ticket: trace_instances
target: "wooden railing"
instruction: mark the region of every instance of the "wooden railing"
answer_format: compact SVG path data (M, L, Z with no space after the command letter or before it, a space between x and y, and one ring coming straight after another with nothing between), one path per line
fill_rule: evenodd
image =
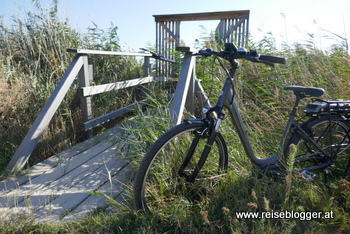
M82 56L86 56L87 54L104 55L134 56L140 56L144 57L144 77L123 81L112 83L90 86L91 82L93 81L92 72L92 65L88 65L88 71L85 71L85 67L80 71L79 76L79 80L80 94L82 114L83 126L87 136L89 136L89 130L95 127L118 117L134 110L139 106L145 105L148 101L138 102L112 112L102 116L92 119L91 96L111 91L123 89L140 85L156 81L165 81L168 79L164 77L153 77L149 76L151 68L150 62L151 54L146 52L147 53L137 53L117 52L89 50L73 49L68 49L68 52L73 52Z
M68 49L68 52L72 52L76 53L72 61L61 79L47 101L36 119L7 166L4 173L5 176L12 172L22 169L25 165L34 149L44 132L69 89L76 77L78 77L80 89L89 88L92 77L92 66L88 64L88 54L110 55L123 56L139 56L144 57L144 73L145 77L149 77L150 67L150 57L153 56L149 53L132 53L88 50L72 49ZM93 124L87 121L91 121L92 112L91 105L91 96L87 95L81 95L80 100L82 115L82 121L83 119L85 129L91 128ZM94 124L99 124L102 120L94 122ZM90 91L85 90L85 94Z
M166 81L165 77L150 77L150 59L152 55L149 53L132 53L103 51L72 49L68 49L68 52L74 52L76 54L63 76L36 119L7 166L4 175L8 175L23 168L41 137L48 126L53 116L76 77L79 79L80 97L83 124L85 131L119 116L136 109L138 105L144 105L148 102L138 102L114 111L108 114L92 119L91 96L97 94L114 90L125 88L156 81ZM140 56L144 58L144 77L125 81L94 86L90 86L92 78L92 66L88 64L88 54L126 56ZM185 107L190 112L194 112L194 98L197 97L199 101L203 106L209 104L203 89L195 74L195 57L192 56L193 51L186 47L177 49L185 53L175 92L173 102L170 111L170 125L175 125L181 122Z
M194 103L196 97L200 105L203 106L210 106L209 101L199 81L196 76L196 72L195 69L196 65L196 61L194 56L192 56L195 51L196 50L192 50L188 47L176 47L176 51L184 52L184 56L179 76L178 82L176 88L172 105L170 111L171 124L174 125L180 124L182 120L183 113L185 109L190 113L194 113Z

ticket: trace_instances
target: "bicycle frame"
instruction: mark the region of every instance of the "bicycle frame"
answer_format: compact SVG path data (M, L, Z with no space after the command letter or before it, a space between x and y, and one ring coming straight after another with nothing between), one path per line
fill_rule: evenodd
M237 68L238 68L238 63L231 63L232 67L229 73L229 77L226 78L225 82L217 102L215 106L211 110L217 113L218 117L216 124L215 122L214 130L218 130L221 121L224 117L222 110L225 107L228 111L232 122L238 134L244 148L246 154L254 164L261 168L266 168L275 165L279 164L283 155L285 151L285 144L288 136L293 126L298 126L295 119L296 114L298 105L302 97L296 95L296 100L291 112L286 126L276 155L268 158L260 158L255 154L251 144L237 104L234 98L234 87L233 78ZM298 132L303 139L309 142L326 155L326 154L318 144L309 137L299 128L296 128Z
M230 62L231 68L229 72L220 61L220 63L228 75L225 81L217 102L214 107L204 108L203 113L207 115L203 120L209 123L209 128L210 135L207 142L207 145L203 151L200 159L194 172L189 180L193 181L204 164L218 131L221 121L225 118L225 114L223 112L223 108L227 109L244 149L246 154L253 164L260 169L265 171L272 175L280 175L280 169L284 169L286 165L286 160L289 153L289 149L286 143L290 140L289 137L293 134L301 139L314 149L318 151L327 160L318 165L311 167L299 169L299 170L306 171L326 168L332 164L332 156L323 149L300 125L299 120L296 120L297 108L301 99L305 97L320 97L323 93L323 89L311 88L301 89L296 86L285 87L286 90L293 90L296 98L282 137L276 155L266 158L260 158L255 154L251 144L237 104L235 100L234 81L234 77L239 65L237 61L232 57L220 55ZM312 161L313 158L306 156L300 161ZM186 157L189 158L192 156L192 149ZM329 118L330 124L333 118L330 114ZM299 164L300 158L293 163ZM204 54L210 53L212 52L207 50ZM197 143L193 142L193 147L195 147ZM272 59L277 63L281 61ZM210 114L215 113L215 118ZM189 120L189 122L195 121L197 120Z
M280 142L278 150L276 155L268 158L260 158L255 154L251 144L237 104L234 98L234 91L233 78L227 77L217 102L215 106L211 108L209 112L216 112L218 117L217 121L214 125L214 130L218 129L220 125L222 120L225 116L223 112L222 113L223 107L227 109L231 118L231 120L238 134L244 148L246 154L253 163L262 169L269 168L271 169L279 166L283 160L282 159L283 154L287 151L285 144L288 137L290 133L292 128L295 129L294 133L298 134L304 141L308 142L316 148L320 152L327 157L328 155L316 141L309 137L299 125L295 119L298 105L300 101L303 97L296 95L296 99L283 134L282 140ZM313 167L301 169L303 170L312 171L310 170L322 169L328 167L331 163L331 161L327 161L327 162Z
M220 114L224 106L228 111L232 122L236 130L243 145L246 154L252 162L261 167L263 167L274 164L278 163L278 157L276 156L271 157L263 159L258 157L254 152L247 133L246 129L239 111L238 106L234 99L233 82L232 78L227 77L225 83L218 100L214 108L218 113L219 118L215 125L215 129L219 129L218 128L221 122L220 117L223 114ZM291 119L294 120L294 115L289 121L284 135L287 135L291 127Z

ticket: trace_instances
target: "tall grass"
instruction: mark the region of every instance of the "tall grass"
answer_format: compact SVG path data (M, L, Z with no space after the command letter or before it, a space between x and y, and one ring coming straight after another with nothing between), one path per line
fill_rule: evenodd
M250 161L243 155L244 151L236 133L232 130L228 120L222 126L222 131L228 143L232 171L226 180L216 188L209 198L204 200L194 209L184 209L176 215L165 217L158 214L148 215L135 212L130 202L130 210L115 215L96 212L85 219L67 224L36 224L30 219L24 219L15 223L0 224L0 232L5 233L65 233L95 233L99 232L162 233L166 232L215 233L265 232L276 233L298 233L307 231L313 233L350 232L350 185L348 181L332 181L327 187L321 180L307 181L292 174L285 182L258 178L252 171ZM95 24L90 30L90 34L86 36L81 35L70 28L68 22L60 22L57 18L57 5L48 11L42 10L40 14L29 14L25 23L15 19L13 27L0 25L0 169L4 167L12 155L72 58L71 54L65 52L65 48L78 48L113 50L120 50L117 29L113 24L108 31L100 30ZM243 61L235 82L237 99L254 148L262 158L274 154L293 99L293 94L283 90L284 85L301 85L319 87L326 89L326 97L350 99L349 88L350 60L345 43L335 46L326 53L316 49L313 44L298 44L277 50L272 37L258 42L251 41L249 46L263 54L269 54L287 57L287 64L272 68ZM72 109L70 104L76 91L73 87L49 127L33 154L31 164L70 146L79 140L80 129L79 110ZM147 93L154 102L147 115L142 110L135 120L135 124L129 127L129 134L135 139L127 146L130 150L135 169L148 147L167 129L169 102L155 94L152 89ZM97 68L94 72L95 83L111 82L140 76L142 71L141 66L137 60L113 57L103 58L96 56L88 59ZM284 211L334 212L333 219L314 219L310 220L290 219L239 219L235 214L236 210L242 212ZM197 75L202 81L202 85L213 100L218 96L224 74L212 60L198 58ZM94 98L94 105L99 110L98 114L103 113L126 99L132 100L131 89L117 93L111 93ZM222 49L222 44L206 44L213 49Z
M95 25L89 29L88 33L83 35L71 28L68 21L59 21L58 14L57 1L53 1L52 9L42 9L38 0L32 0L38 13L27 12L24 21L14 17L10 26L0 22L0 117L1 121L0 132L0 172L2 171L12 156L41 109L72 60L74 54L65 51L69 48L77 48L120 51L119 40L116 27L112 25L107 31L101 30ZM31 165L70 147L83 139L83 135L80 110L73 102L78 85L76 81L69 91L39 143L32 154L29 163ZM108 83L133 78L142 77L142 62L130 57L102 56L90 56L89 63L94 65L94 84ZM133 102L132 89L128 89L117 92L112 92L101 95L93 96L94 117L98 117L126 104Z
M39 14L27 13L27 17L25 21L14 18L11 27L1 24L0 31L0 48L1 74L0 78L1 88L1 93L0 110L2 122L0 129L0 152L2 162L0 168L4 167L33 122L41 108L46 101L71 60L73 55L66 52L66 48L76 48L81 43L78 33L69 27L66 22L60 22L57 17L57 5L48 11L39 8ZM75 141L69 139L68 132L75 132L76 128L71 124L72 120L72 116L69 110L67 100L63 104L50 127L34 153L33 161L40 161L48 155L61 150Z
M126 219L132 219L139 224L134 232L151 232L232 233L262 232L277 233L319 232L324 233L332 231L339 232L350 232L350 211L347 206L350 193L349 181L334 180L327 184L323 183L323 178L318 178L312 181L307 181L303 177L289 173L284 180L276 181L255 176L248 158L244 157L244 151L235 132L231 130L231 125L227 122L221 126L229 145L229 149L231 172L228 178L219 187L215 188L211 197L205 199L191 209L184 208L171 215L164 217L160 213L151 215L141 215L131 211L114 218L113 226L117 223L124 230L132 231L130 226L121 224ZM236 81L237 95L244 120L248 127L248 133L252 140L253 147L260 156L271 156L276 153L279 140L294 98L293 94L282 90L285 85L301 85L324 88L326 92L325 98L343 98L350 99L348 92L349 60L347 53L340 53L338 49L326 54L318 50L312 49L308 46L298 44L285 51L274 51L274 55L287 56L288 64L270 68L262 65L243 62ZM198 60L198 76L206 90L215 99L220 91L216 88L222 83L223 73L219 71L217 65L212 69L207 60ZM275 211L302 212L318 212L323 215L332 214L332 218L321 217L316 219L308 217L293 219L274 218L239 219L236 215L236 211L243 212L271 212ZM151 144L154 140L154 132L150 139L148 134L139 133L138 138L140 142ZM311 100L305 100L299 109L299 117L303 116L302 110L303 104ZM260 51L270 54L266 48L254 47ZM133 154L143 156L145 149L140 145L140 154ZM163 133L158 131L156 136ZM292 170L291 163L288 170Z

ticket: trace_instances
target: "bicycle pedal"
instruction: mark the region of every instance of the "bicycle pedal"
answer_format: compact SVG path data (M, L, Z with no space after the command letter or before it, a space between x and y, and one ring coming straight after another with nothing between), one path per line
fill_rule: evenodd
M311 180L315 178L316 176L316 174L306 170L302 171L300 174L305 178L303 179L310 180Z

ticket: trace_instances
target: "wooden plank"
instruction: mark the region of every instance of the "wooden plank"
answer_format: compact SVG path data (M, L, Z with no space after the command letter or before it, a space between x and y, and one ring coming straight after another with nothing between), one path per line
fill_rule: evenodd
M117 170L120 170L128 163L116 156L117 152L115 146L94 157L82 164L78 167L39 190L37 189L23 195L27 197L16 206L25 206L28 202L37 209L43 208L46 210L45 206L50 203L54 206L59 203L63 199L67 199L67 197L71 197L69 202L62 202L62 206L72 208L76 207L71 204L79 204L89 195L86 191L95 190L102 184L108 181L108 170L112 173ZM39 214L43 212L40 210ZM63 196L63 198L59 197Z
M193 115L194 115L195 109L194 111L195 95L195 78L196 80L195 71L195 65L194 65L192 70L188 88L187 95L185 103L185 109L190 113Z
M250 11L248 10L244 10L242 11L229 11L211 12L195 13L183 14L179 14L159 15L152 15L155 17L155 21L157 22L164 21L183 21L204 20L217 20L235 18L239 18L245 16L249 16Z
M77 49L67 49L67 52L72 52L78 54L88 54L105 55L112 55L129 56L136 56L149 57L153 56L149 53L147 52L137 53L123 52L105 51L95 50Z
M166 25L162 22L159 22L160 26L164 29L164 31L168 33L170 37L171 35L172 38L176 38L175 34L174 33L174 32L169 29L168 25Z
M124 155L127 155L130 149L128 147L122 148L117 145L113 146L114 150L109 153L105 152L96 156L96 157L80 167L79 170L75 170L56 181L58 182L54 187L62 190L58 191L63 195L56 196L44 207L36 212L34 216L41 222L58 222L62 217L67 216L63 221L71 221L78 218L81 218L94 209L105 205L105 198L89 194L85 191L97 191L102 192L115 198L119 196L125 189L130 177L129 178L131 172L129 163L124 159ZM126 139L123 140L130 143L129 138L133 138L132 134ZM75 178L71 181L67 184L68 178ZM99 164L99 168L95 170L94 169L98 163ZM49 189L54 189L51 185ZM44 193L50 193L49 190Z
M97 155L102 154L104 155L114 153L114 150L111 150L111 143L109 144L103 142L71 159L63 163L52 169L47 171L41 175L31 179L26 183L13 190L8 193L4 194L0 197L0 203L2 207L6 206L10 208L18 205L25 206L25 201L31 198L31 203L35 205L39 205L38 201L47 200L49 201L51 195L53 194L47 193L45 195L45 188L52 186L61 178L67 178L66 175L68 175L73 171L74 171L78 168L82 167L83 164L87 163ZM85 166L83 167L87 170L92 169ZM33 196L37 194L37 197L33 197Z
M125 124L131 124L132 120L128 120L124 124L116 126L101 133L64 151L45 160L33 166L29 169L25 171L26 174L17 178L13 179L9 179L0 182L0 196L28 182L29 180L41 175L57 166L70 160L74 157L91 148L102 142L111 140L118 137L124 133L123 126Z
M91 188L96 190L101 184L105 184L109 181L106 179L106 174L103 170L87 171L87 172L84 176L86 178L90 176L95 176L96 180L94 183L90 183L90 187L84 185L85 180L78 182L73 185L77 187L71 188L63 187L62 189L50 187L44 189L39 191L28 191L22 198L24 197L21 202L17 203L13 207L9 208L2 206L0 210L0 215L6 219L12 219L11 216L28 215L36 218L36 221L46 221L55 222L59 221L59 218L63 217L65 213L74 207L70 206L70 205L83 202L89 195L85 190ZM109 166L117 165L115 160ZM20 197L10 197L14 200L18 199ZM124 168L116 167L120 171ZM103 203L99 203L98 206L103 206ZM101 181L100 177L105 177ZM89 207L84 207L90 211ZM104 164L103 166L99 168L104 168ZM78 181L79 177L75 180Z
M113 83L106 84L93 86L87 87L83 87L82 90L82 95L85 97L94 95L110 91L122 89L139 85L159 80L155 77L142 77L144 78L139 78Z
M42 110L30 129L12 158L11 159L5 170L4 175L7 176L12 172L18 171L24 167L36 145L43 134L48 125L68 90L83 65L83 61L80 55L76 55L70 65L48 100L45 104Z
M197 99L201 105L202 107L207 106L211 106L209 99L206 94L201 84L200 85L200 80L196 79L195 80L195 94L197 98Z
M245 27L246 27L244 31L245 32L244 39L245 37L243 45L246 45L247 44L246 40L247 41L249 37L249 19L247 19L246 22Z
M88 180L93 180L97 177L91 175L91 173L95 173L99 174L98 170L105 169L106 164L113 171L116 166L121 163L127 163L115 156L118 152L122 155L121 149L116 150L117 145L110 147L113 143L107 144L109 137L105 137L105 142L96 145L87 152L82 153L76 157L65 161L63 163L41 175L31 179L27 183L17 187L8 193L1 193L0 202L0 206L4 208L1 210L10 209L10 211L5 213L16 213L12 211L14 209L22 212L22 210L34 211L45 205L62 194L70 192L70 188L76 184L81 182L84 178ZM119 131L119 134L115 135L113 130L107 135L112 135L116 138L123 137L124 131ZM99 183L93 183L99 188ZM97 147L101 150L92 149ZM118 129L123 128L120 125ZM90 154L91 156L85 155Z
M128 163L126 160L121 158L121 149L115 146L93 158L74 170L60 178L46 188L39 191L32 195L31 197L27 198L34 207L43 207L34 216L43 221L50 221L58 220L62 213L64 213L68 210L73 210L87 199L91 195L86 191L95 191L104 184L109 183L111 178L110 175L115 175L125 167ZM43 194L47 196L43 200ZM44 206L41 203L46 202ZM22 202L20 205L25 203Z
M62 195L58 196L48 204L44 207L36 212L34 216L42 222L56 222L65 216L61 214L69 214L69 212L73 212L77 209L80 210L84 210L91 211L91 204L85 203L88 198L93 196L86 191L97 191L103 184L107 187L111 188L109 183L112 182L109 177L109 172L113 175L125 169L125 161L115 159L110 161L106 165L101 167L100 169L89 173L88 176L83 179L78 183L74 185L74 189L68 189L66 193L63 191ZM103 203L99 203L98 206L103 206ZM89 178L93 178L93 180L89 180ZM126 187L122 187L118 189L122 189ZM78 207L82 205L82 209Z
M177 84L173 102L170 111L171 125L176 125L180 123L182 118L183 113L187 95L189 86L191 79L193 68L195 63L195 59L192 55L192 53L188 52L189 53L185 53L185 57L184 57L181 70L179 76L178 84Z
M0 193L0 217L4 220L10 220L21 215L26 215L36 218L36 222L57 222L63 217L68 216L63 221L69 221L77 218L82 218L91 210L105 205L103 197L93 196L85 191L99 191L118 198L123 199L125 188L130 186L130 165L125 157L130 151L130 147L119 147L126 142L130 142L134 136L133 134L125 135L126 131L123 126L118 126L111 131L107 131L101 136L95 137L88 140L89 144L83 144L72 152L84 150L71 158L67 155L63 153L63 161L54 155L51 160L46 160L34 170L30 170L29 174L33 174L34 178L26 175L27 182L9 191L4 191ZM133 125L132 119L122 125ZM45 161L49 165L44 165Z
M133 104L132 104L117 110L111 112L107 114L94 119L92 119L84 123L83 123L85 131L99 125L107 122L118 117L134 111L141 107L147 105L150 101L146 99Z
M0 217L1 221L8 221L14 223L18 220L23 220L24 217L31 217L33 216L33 212L32 207L28 206L26 207L15 207L11 209L0 207Z
M146 77L150 76L151 72L151 68L150 57L144 57L144 77Z
M242 25L246 20L248 18L242 18L238 20L235 25L231 25L229 29L229 30L223 32L224 35L223 35L221 39L225 40L235 31L242 26ZM246 35L240 35L240 37L244 37Z
M116 175L112 176L111 183L106 183L96 190L96 192L103 193L115 199L120 200L119 198L126 189L130 188L129 181L130 176L131 172L131 167L132 166L128 165L119 171ZM68 222L83 218L91 212L100 207L106 205L106 197L103 196L89 195L89 197L80 204L79 203L78 207L64 217L60 222ZM120 201L120 205L122 205L121 203Z
M36 184L44 183L48 179L55 179L59 178L58 174L62 175L63 171L67 173L72 170L79 166L79 162L75 162L75 160L79 159L81 164L87 161L96 154L100 153L112 146L111 143L107 144L110 140L121 138L125 131L122 128L122 126L116 127L103 133L82 143L48 159L30 168L27 174L17 179L11 179L1 182L1 196L6 194L8 195L11 190L17 188L21 186L26 186L30 183L38 183ZM131 121L127 121L126 124Z

